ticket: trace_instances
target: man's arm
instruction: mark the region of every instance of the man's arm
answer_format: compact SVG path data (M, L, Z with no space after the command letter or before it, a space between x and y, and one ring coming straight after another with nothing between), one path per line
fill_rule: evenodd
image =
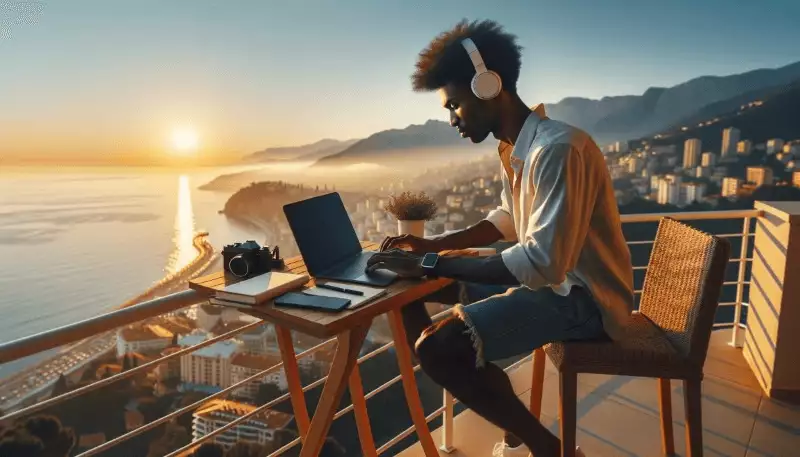
M520 284L518 280L507 268L502 258L501 254L484 257L440 257L433 272L438 276L463 281L485 284L506 285L512 286Z

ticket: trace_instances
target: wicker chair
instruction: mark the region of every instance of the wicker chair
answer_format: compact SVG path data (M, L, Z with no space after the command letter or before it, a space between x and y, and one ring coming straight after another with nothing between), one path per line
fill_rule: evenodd
M669 218L663 218L660 222L651 255L642 293L639 312L634 313L626 337L619 341L594 341L553 343L533 352L533 378L530 409L537 418L540 414L546 353L559 371L560 385L560 431L562 443L562 457L574 457L576 429L577 373L590 373L658 378L663 453L667 455L674 454L670 385L670 378L683 380L686 420L687 457L700 457L703 453L701 411L701 387L703 368L730 250L729 241L702 232Z

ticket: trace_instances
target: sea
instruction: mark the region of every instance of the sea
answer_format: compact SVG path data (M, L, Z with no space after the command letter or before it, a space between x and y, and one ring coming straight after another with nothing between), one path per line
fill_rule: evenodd
M25 168L0 170L0 344L75 322L109 311L142 292L165 276L190 262L196 253L191 243L196 231L209 231L209 241L219 250L227 243L252 239L262 243L266 235L251 227L231 221L218 212L232 192L199 191L199 186L222 174L244 171L253 167L208 168L180 170L163 170L139 168ZM0 365L0 377L7 376L36 358Z

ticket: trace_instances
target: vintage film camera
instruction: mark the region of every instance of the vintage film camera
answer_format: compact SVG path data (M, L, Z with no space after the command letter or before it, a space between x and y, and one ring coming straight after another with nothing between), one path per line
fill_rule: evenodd
M269 246L262 247L255 241L249 240L242 243L234 243L230 245L225 245L222 252L224 270L240 278L246 278L266 273L272 270L281 269L284 267L283 259L280 258L279 249L276 245L271 251Z

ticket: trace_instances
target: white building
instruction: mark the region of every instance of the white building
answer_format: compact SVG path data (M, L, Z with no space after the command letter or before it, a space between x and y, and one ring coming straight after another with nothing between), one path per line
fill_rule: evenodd
M117 330L117 356L121 357L126 354L134 352L139 353L157 353L170 346L173 338L173 333L159 325L153 324L135 324Z
M755 167L747 167L746 174L747 181L754 184L756 186L769 185L773 185L773 171L770 167L757 166Z
M716 156L714 153L710 152L705 152L702 154L701 165L703 167L714 167L716 164Z
M225 388L231 385L231 358L241 346L235 341L227 340L218 342L181 356L181 381L186 384L221 388ZM180 338L178 342L180 346L185 347L196 345L206 340L207 334L195 333Z
M741 181L739 178L731 177L726 177L722 179L721 191L721 195L724 197L737 196L738 192L741 185Z
M697 166L701 153L701 147L702 145L701 140L693 138L691 139L687 139L684 144L684 155L683 164L684 168L691 168Z
M737 154L742 155L748 155L751 153L753 145L751 141L749 140L742 140L737 143Z
M215 436L212 440L228 449L238 442L262 445L273 443L276 437L276 431L283 429L291 422L294 416L281 412L267 409L259 413ZM216 399L207 403L193 413L192 430L193 440L198 440L216 430L241 417L254 411L256 406L238 402Z
M632 174L638 174L642 170L644 166L644 162L641 158L637 157L631 157L628 163L628 172Z
M740 140L740 130L733 127L730 127L723 130L723 133L721 155L722 158L731 157L735 156L737 151L736 152L737 145Z
M700 178L706 177L705 178L712 176L711 175L712 169L709 167L704 166L700 166L695 169L695 177Z
M680 176L669 174L659 181L658 193L657 200L659 204L667 204L678 205L680 204L681 182Z
M241 353L236 353L231 358L231 384L235 384L281 363L281 358L277 354L272 356ZM270 383L275 385L282 391L288 390L288 384L283 369L276 369L276 370L252 381L234 390L235 395L251 399L255 399L260 383Z
M684 185L686 194L685 201L687 204L696 201L701 202L705 195L706 185L702 183L688 183Z
M784 140L780 139L769 139L766 144L766 154L769 155L774 154L781 151L784 145Z

